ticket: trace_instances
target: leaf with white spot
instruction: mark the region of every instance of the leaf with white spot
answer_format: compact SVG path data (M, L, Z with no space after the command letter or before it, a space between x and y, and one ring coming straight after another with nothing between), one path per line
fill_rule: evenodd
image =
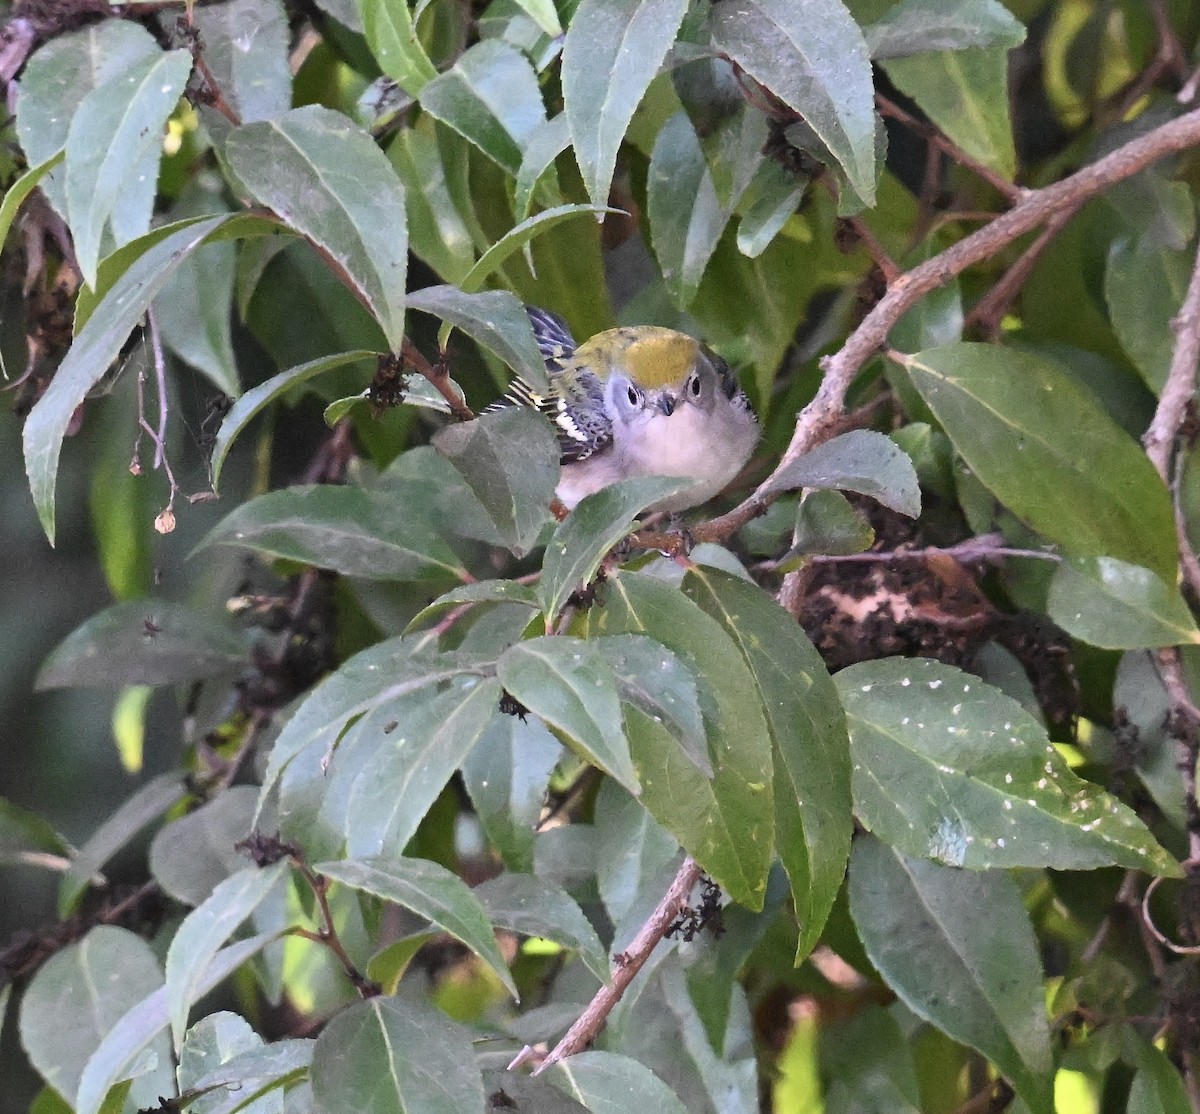
M861 824L901 852L973 869L1020 866L1083 870L1113 864L1158 874L1177 876L1179 867L1128 807L1097 786L1078 778L1050 743L1045 729L1015 701L974 676L932 660L892 658L853 665L834 676L850 726L854 806Z

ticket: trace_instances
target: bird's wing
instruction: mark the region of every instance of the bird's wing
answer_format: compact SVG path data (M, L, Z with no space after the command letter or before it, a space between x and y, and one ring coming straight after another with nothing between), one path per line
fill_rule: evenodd
M542 412L556 425L562 464L579 463L612 443L612 427L603 407L603 385L598 377L590 371L582 371L568 384L563 375L577 346L565 321L556 314L537 307L525 306L549 376L559 389L547 393L539 391L519 376L512 379L505 397L485 409L487 413L511 404L525 406Z

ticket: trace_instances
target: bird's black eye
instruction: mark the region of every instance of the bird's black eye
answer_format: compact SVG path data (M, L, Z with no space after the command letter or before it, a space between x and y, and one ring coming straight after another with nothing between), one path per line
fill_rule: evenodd
M635 386L631 385L627 387L627 397L631 406L638 406L641 401L641 395L639 390Z
M688 384L688 390L693 398L699 398L701 394L701 383L698 375L693 374L690 378Z

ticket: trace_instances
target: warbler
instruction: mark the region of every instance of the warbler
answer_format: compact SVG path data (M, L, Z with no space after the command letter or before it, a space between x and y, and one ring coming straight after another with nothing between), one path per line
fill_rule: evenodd
M759 436L758 422L729 365L689 336L674 330L651 326L620 327L600 333L577 345L564 320L548 311L526 307L548 374L550 393L542 394L520 378L514 380L505 399L496 405L528 405L548 415L557 427L563 471L555 494L570 509L584 497L620 480L640 475L691 478L695 485L652 506L652 510L679 511L704 503L730 483L748 461Z

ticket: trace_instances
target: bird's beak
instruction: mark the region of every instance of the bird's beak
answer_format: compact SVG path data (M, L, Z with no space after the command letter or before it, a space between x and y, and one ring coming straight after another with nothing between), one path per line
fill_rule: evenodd
M677 404L677 399L673 396L669 394L662 394L657 401L657 406L665 416L671 416Z

